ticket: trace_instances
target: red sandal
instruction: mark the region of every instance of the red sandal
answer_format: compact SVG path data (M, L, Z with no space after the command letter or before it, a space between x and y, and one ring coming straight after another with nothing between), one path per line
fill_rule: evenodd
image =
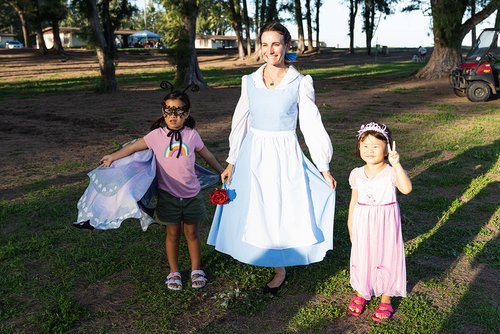
M382 322L387 320L391 318L394 312L393 308L391 304L381 303L380 302L377 309L374 313L372 317L372 319L376 322ZM377 317L377 315L381 315L385 317L379 318L381 317Z
M352 315L357 317L361 315L363 312L367 302L363 297L356 296L352 297L351 302L348 306L348 312Z

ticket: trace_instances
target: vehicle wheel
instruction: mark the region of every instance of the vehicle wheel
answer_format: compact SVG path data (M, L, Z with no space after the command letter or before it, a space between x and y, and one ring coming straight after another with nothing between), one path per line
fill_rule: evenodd
M487 101L491 94L491 92L490 88L485 82L479 81L475 81L467 87L466 93L468 98L471 102L482 102Z
M454 88L454 93L459 97L465 97L466 95L466 94L465 90L461 89Z

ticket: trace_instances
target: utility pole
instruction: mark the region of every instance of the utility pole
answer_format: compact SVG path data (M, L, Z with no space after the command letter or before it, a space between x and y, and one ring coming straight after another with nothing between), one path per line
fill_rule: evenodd
M144 16L144 29L147 29L147 1L149 0L144 0L144 8L143 12Z

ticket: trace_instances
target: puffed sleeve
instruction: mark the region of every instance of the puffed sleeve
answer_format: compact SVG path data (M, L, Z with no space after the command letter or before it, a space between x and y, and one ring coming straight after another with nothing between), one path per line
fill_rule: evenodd
M299 88L299 124L312 159L317 168L321 172L329 170L329 164L331 160L333 152L333 148L330 138L327 133L322 122L320 113L315 103L315 96L312 77L308 75L302 78Z
M246 85L247 84L248 76L242 76L241 94L233 115L231 128L231 132L229 138L229 144L230 148L228 157L226 161L231 164L234 164L238 156L239 151L244 138L248 131L249 125L249 104Z
M350 174L349 177L349 182L351 189L357 189L356 176L357 169L353 169Z

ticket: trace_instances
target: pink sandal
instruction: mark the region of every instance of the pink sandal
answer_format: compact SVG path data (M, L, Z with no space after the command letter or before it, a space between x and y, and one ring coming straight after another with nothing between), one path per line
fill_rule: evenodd
M363 312L367 302L363 297L356 296L352 297L351 302L348 306L348 312L352 315L357 317L360 316ZM351 308L353 309L355 310L351 310Z
M376 322L382 322L387 320L391 318L394 312L393 308L391 304L381 303L380 302L377 309L374 313L372 317L372 319ZM380 318L376 315L381 315L385 317Z

